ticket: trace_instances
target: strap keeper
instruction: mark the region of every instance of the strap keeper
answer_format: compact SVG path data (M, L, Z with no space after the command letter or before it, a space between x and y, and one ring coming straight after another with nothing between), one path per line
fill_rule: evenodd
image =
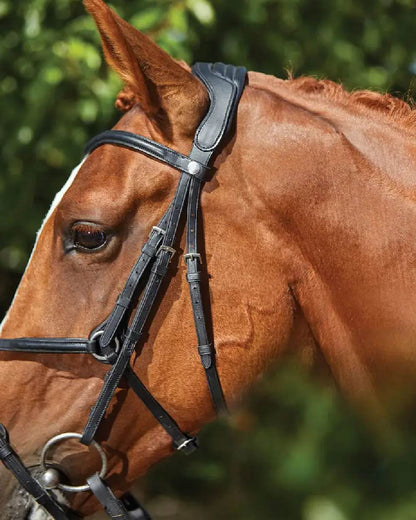
M187 438L179 445L174 444L174 448L175 447L177 451L180 451L187 455L191 454L199 448L199 443L197 437L192 436Z
M198 348L198 352L200 356L202 365L205 370L207 370L212 366L213 362L213 358L214 350L212 344L208 344L206 345L199 345Z
M3 444L5 445L0 445L0 460L4 460L3 461L13 454L13 451L9 444Z
M130 343L136 343L139 341L142 334L140 332L136 331L133 330L129 328L126 333L124 339Z
M212 355L213 351L213 349L212 344L205 344L207 345L202 345L198 346L198 352L201 357L205 355Z
M155 256L157 254L157 250L156 247L147 242L146 242L141 249L141 252L147 256L151 258Z
M168 270L168 264L158 264L156 263L152 266L151 271L151 272L161 277L164 277L166 274Z
M128 308L130 304L131 303L129 298L124 296L121 294L120 294L117 299L116 304L124 309Z
M189 283L195 282L199 282L201 279L200 271L196 273L187 273L186 278Z

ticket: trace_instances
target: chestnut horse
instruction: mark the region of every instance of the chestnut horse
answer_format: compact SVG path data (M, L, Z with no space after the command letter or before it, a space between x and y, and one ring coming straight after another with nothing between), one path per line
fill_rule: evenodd
M220 379L229 405L283 353L296 350L309 363L323 359L342 391L360 411L385 433L396 420L416 404L416 117L407 104L390 96L366 92L346 93L339 84L307 78L283 80L251 72L239 106L235 133L215 161L216 175L203 189L205 261L209 269L213 327ZM172 199L179 173L168 166L123 148L104 144L75 169L54 202L42 226L30 260L0 333L5 338L28 336L85 337L108 315L152 226L157 223ZM206 90L185 64L175 61L142 34L122 20L100 0L85 0L86 6L98 25L106 59L126 84L116 101L117 107L125 112L115 128L141 134L186 154L190 150L192 138L209 105ZM2 354L0 364L0 417L11 433L13 442L27 465L34 462L46 440L60 432L81 430L101 388L106 368L83 356L27 354ZM171 266L175 272L151 324L148 340L134 363L135 372L185 431L194 432L215 416L196 349L191 308L183 264L176 258ZM110 484L121 493L152 465L172 452L170 438L131 392L120 387L98 436L110 458ZM54 453L73 482L80 482L95 470L94 462L75 444ZM1 518L23 518L27 506L18 511L14 499L16 482L0 468ZM72 506L84 515L94 512L98 504L85 492L77 497Z

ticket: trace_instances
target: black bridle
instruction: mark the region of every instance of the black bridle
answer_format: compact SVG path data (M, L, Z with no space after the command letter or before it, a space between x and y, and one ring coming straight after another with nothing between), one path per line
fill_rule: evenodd
M93 331L88 339L70 338L28 338L0 339L0 351L43 353L89 353L100 361L111 365L98 398L90 413L80 440L85 445L93 444L95 435L122 377L126 379L129 385L171 437L174 448L187 454L192 453L198 446L197 438L181 431L176 422L153 396L130 367L130 359L144 332L151 312L175 251L180 219L187 205L186 253L185 259L199 353L216 413L226 412L226 404L216 366L214 347L208 332L201 291L201 256L198 250L197 235L201 188L213 175L211 162L232 125L246 79L246 68L220 64L196 63L191 72L200 79L207 89L210 100L209 110L196 131L191 151L188 156L137 134L115 130L106 131L96 136L86 145L85 156L104 144L111 144L139 152L179 170L181 174L173 201L157 225L153 228L109 316ZM61 506L53 493L46 489L29 472L10 445L6 429L0 425L0 459L14 474L24 488L57 520L74 518L73 513ZM131 520L149 517L139 504L129 505L115 497L101 476L97 474L88 479L88 486L102 504L110 517ZM147 276L147 281L135 311L133 311L139 284Z

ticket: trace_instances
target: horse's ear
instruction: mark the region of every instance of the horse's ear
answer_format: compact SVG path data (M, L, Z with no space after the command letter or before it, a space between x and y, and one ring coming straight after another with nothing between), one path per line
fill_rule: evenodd
M192 135L196 127L207 107L208 99L205 88L190 72L188 68L174 60L146 36L122 19L101 0L84 0L84 5L95 21L100 33L106 60L124 81L125 86L117 98L116 106L123 111L129 110L137 102L153 121L163 133L173 137L173 127L183 135Z

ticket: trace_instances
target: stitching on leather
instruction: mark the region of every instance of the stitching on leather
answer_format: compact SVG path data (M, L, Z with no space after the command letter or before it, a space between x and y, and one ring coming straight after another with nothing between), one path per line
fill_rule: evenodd
M213 90L211 85L207 82L205 76L198 72L198 76L204 84L208 92L210 100L210 104L209 109L205 117L199 126L196 132L195 137L195 143L202 151L208 151L212 148L206 148L201 144L199 142L199 137L200 133L207 123L213 112L216 104L216 100L213 94Z

